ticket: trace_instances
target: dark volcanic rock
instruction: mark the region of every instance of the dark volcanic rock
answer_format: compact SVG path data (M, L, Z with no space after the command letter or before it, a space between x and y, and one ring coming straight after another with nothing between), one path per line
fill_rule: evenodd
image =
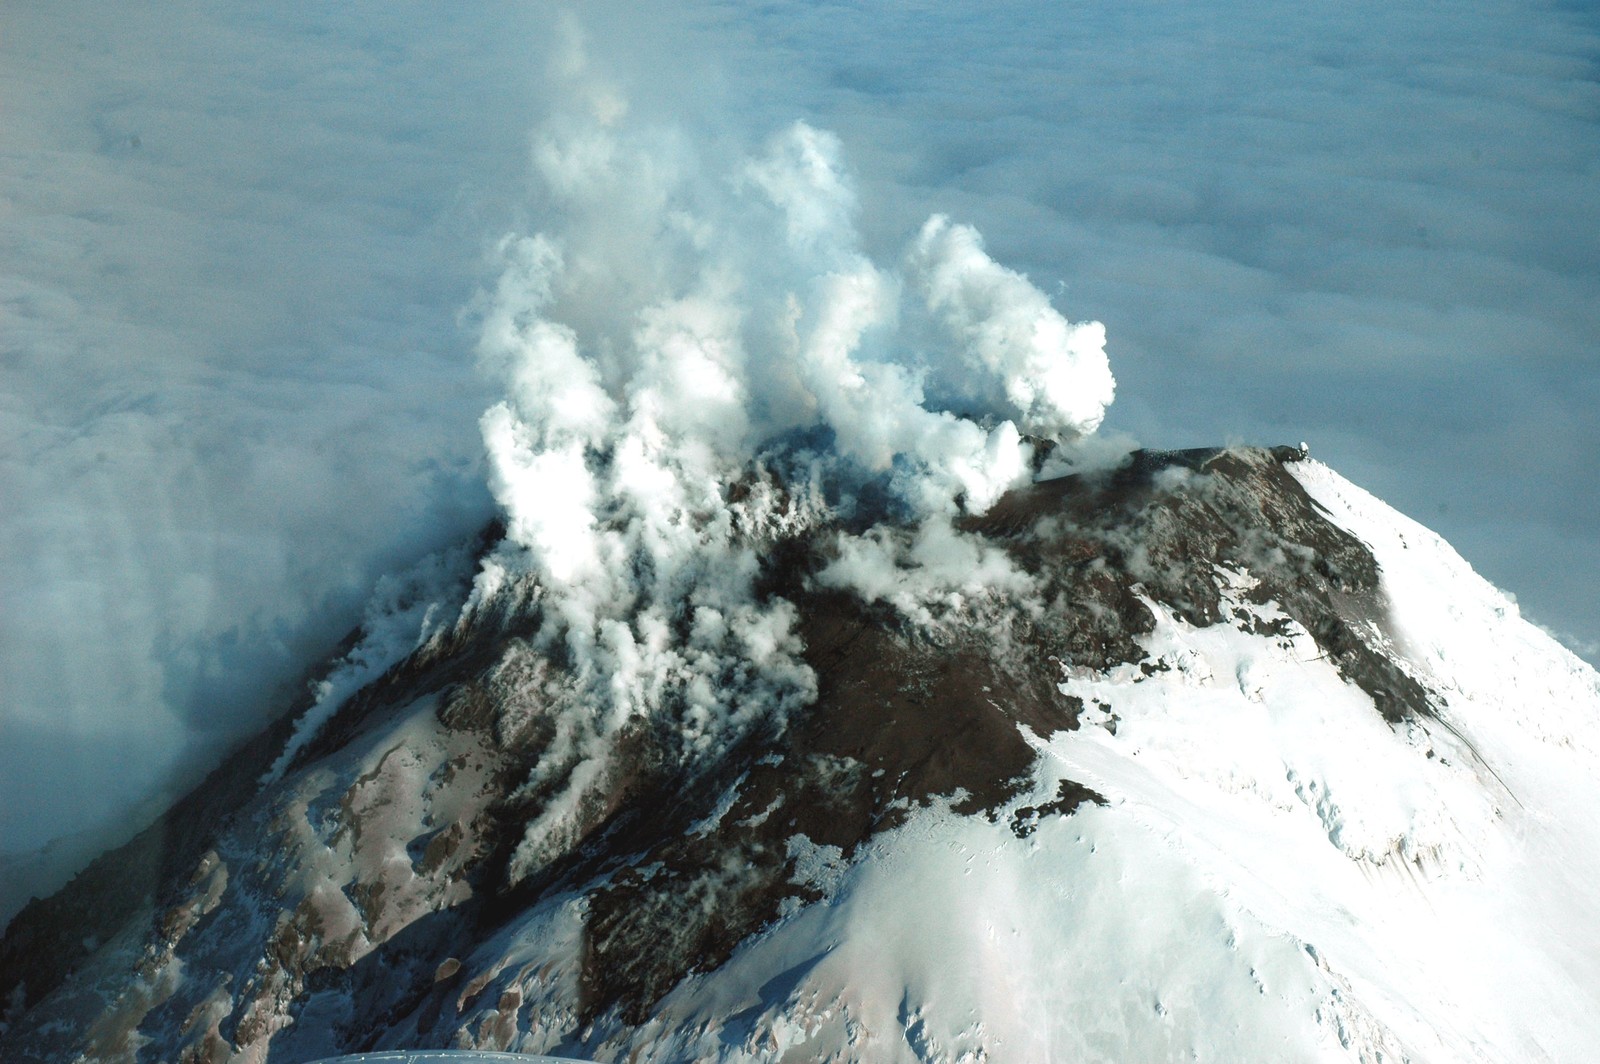
M1231 612L1220 572L1249 573L1248 600L1276 604L1393 723L1432 711L1424 689L1386 654L1385 606L1371 552L1328 521L1285 468L1296 450L1142 452L1114 472L1066 477L1012 493L962 528L1000 545L1042 588L1042 610L980 602L928 629L809 580L827 557L822 535L774 544L759 589L794 603L818 697L789 719L753 729L713 760L685 760L648 721L629 726L564 847L525 875L513 874L518 840L577 766L550 761L560 730L550 705L562 668L533 651L536 616L490 613L436 641L348 701L272 788L255 783L286 741L286 723L235 757L135 843L101 859L54 898L29 906L0 941L0 1001L21 985L29 1009L0 1040L3 1060L47 1060L145 1045L160 1059L208 1060L271 1042L275 1059L381 1046L389 1036L447 1046L459 1035L479 1045L511 1045L523 1000L512 968L468 969L461 958L555 896L585 899L578 1028L609 1012L636 1024L689 973L712 970L785 909L822 896L797 870L798 853L822 847L844 862L919 806L946 801L956 812L1005 817L1019 838L1101 796L1067 780L1052 800L1016 807L1037 756L1027 737L1077 727L1082 704L1057 689L1066 669L1100 672L1127 663L1158 671L1139 641L1154 628L1153 602L1195 626L1235 624L1265 636L1284 635L1249 611Z

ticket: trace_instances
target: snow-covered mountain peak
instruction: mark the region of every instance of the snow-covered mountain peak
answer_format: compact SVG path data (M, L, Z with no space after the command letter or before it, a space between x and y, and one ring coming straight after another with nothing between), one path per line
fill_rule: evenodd
M0 946L11 1017L2 1046L8 1059L304 1060L373 1047L451 1046L646 1060L1418 1059L1579 1059L1600 1044L1599 835L1588 818L1600 740L1600 678L1535 627L1439 540L1295 449L1132 454L1120 467L1020 487L924 543L915 526L874 525L865 535L825 509L766 536L748 578L755 609L783 602L799 699L732 709L737 729L697 730L693 697L670 697L603 727L569 650L545 637L542 585L523 576L484 586L457 623L427 626L418 649L331 709L285 720L150 831L17 920ZM826 574L877 541L901 560L884 592ZM954 553L1016 577L965 590L938 569Z

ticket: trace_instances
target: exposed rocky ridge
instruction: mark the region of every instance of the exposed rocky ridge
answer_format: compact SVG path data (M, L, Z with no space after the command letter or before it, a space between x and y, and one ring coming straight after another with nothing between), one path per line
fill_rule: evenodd
M1154 628L1153 601L1198 627L1231 624L1272 638L1274 623L1229 605L1225 573L1249 573L1248 601L1277 604L1391 723L1435 712L1425 688L1386 652L1385 605L1371 551L1328 521L1284 467L1296 450L1144 452L1113 473L1065 477L1012 493L963 528L999 544L1039 583L1043 608L1029 613L997 599L923 629L809 580L827 550L820 535L773 552L765 585L797 605L808 663L819 678L817 701L784 725L752 732L710 765L685 766L647 720L629 729L579 829L535 872L516 879L511 855L548 792L528 783L551 749L554 724L540 701L550 666L530 653L528 627L515 616L489 616L439 639L349 701L275 785L258 794L255 782L287 738L282 725L236 756L153 829L17 919L0 945L0 1000L21 985L26 1008L0 1042L5 1060L114 1059L295 1059L392 1043L510 1047L530 1022L522 990L531 960L506 956L486 966L464 956L555 896L584 898L579 990L568 1014L538 1020L577 1033L600 1022L636 1024L688 973L716 968L763 926L827 893L800 865L820 850L839 863L922 804L947 800L958 812L1005 819L1019 839L1099 796L1068 780L1052 800L1019 806L1037 752L1027 738L1078 727L1083 705L1056 687L1066 672L1169 667L1147 657L1139 638Z

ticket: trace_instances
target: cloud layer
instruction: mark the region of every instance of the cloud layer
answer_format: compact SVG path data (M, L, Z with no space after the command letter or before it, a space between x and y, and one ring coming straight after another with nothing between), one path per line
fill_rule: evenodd
M578 537L516 501L518 460L553 463L593 438L635 464L637 506L690 507L706 476L784 427L828 422L839 454L900 480L915 506L980 505L1009 476L1003 422L1041 433L1088 426L1111 381L1056 387L1036 355L1060 350L1065 380L1090 382L1099 334L1044 314L1051 302L1108 325L1121 389L1107 424L1157 445L1310 441L1319 457L1443 533L1534 616L1592 649L1598 643L1600 379L1600 199L1592 194L1600 137L1596 17L1572 5L1375 3L1296 9L1254 3L869 5L801 3L586 6L587 57L547 12L508 2L446 12L421 4L157 10L62 2L12 9L0 45L0 499L1 845L19 849L100 822L191 777L298 685L302 668L356 623L375 579L472 530L495 509L491 479L552 572L594 564ZM540 410L541 370L515 344L553 351L569 340L598 406ZM487 306L457 323L474 290L498 277L530 328L474 354ZM564 489L588 501L596 530L617 516L619 474L567 459ZM939 562L963 548L929 539L878 546ZM478 418L502 391L506 406L488 428L498 458L487 471ZM786 331L776 293L795 294L801 327ZM750 359L783 350L781 373L752 375ZM752 254L758 234L783 253ZM677 479L649 496L661 467Z
M0 644L0 850L21 849L122 813L154 793L169 795L295 693L302 673L345 634L379 575L474 530L494 512L482 479L475 419L488 397L455 320L477 284L485 236L506 225L526 170L524 136L537 79L519 72L534 31L511 10L462 16L395 9L381 20L311 4L278 6L269 20L244 10L117 7L67 2L9 10L0 44L0 155Z

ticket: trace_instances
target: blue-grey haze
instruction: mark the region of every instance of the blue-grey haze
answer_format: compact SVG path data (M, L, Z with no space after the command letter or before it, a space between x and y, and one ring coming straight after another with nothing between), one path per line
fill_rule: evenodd
M528 188L529 133L552 104L545 71L556 21L546 5L59 3L0 5L0 794L0 851L26 850L165 798L260 722L350 624L375 576L469 531L490 515L475 419L491 400L460 313L488 272L486 250L504 231L542 225ZM1218 2L701 3L582 8L591 60L620 84L640 120L676 124L690 137L748 147L797 118L839 133L859 184L867 250L887 262L933 210L979 227L995 259L1025 271L1071 317L1105 321L1120 392L1107 426L1153 446L1309 440L1316 455L1437 531L1591 661L1600 661L1600 418L1600 19L1592 6L1498 0L1302 3Z

